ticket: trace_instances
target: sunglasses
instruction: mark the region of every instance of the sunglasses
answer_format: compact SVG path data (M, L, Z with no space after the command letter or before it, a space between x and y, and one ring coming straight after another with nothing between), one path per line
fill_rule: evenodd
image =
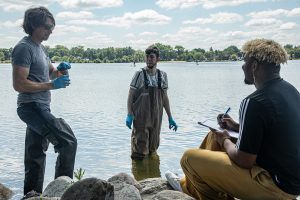
M46 24L42 25L43 29L44 27L45 29L51 31L49 30L53 31L53 30L55 26L56 25L50 24Z

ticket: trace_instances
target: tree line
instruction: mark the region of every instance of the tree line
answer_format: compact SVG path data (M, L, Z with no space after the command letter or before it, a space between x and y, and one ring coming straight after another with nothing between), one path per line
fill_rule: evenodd
M86 49L82 46L78 46L70 48L70 49L62 45L57 45L53 48L46 46L47 51L52 62L67 61L73 63L121 63L140 62L144 62L144 51L139 50L135 50L130 47L117 48L111 47L99 49L89 48ZM208 61L206 62L215 61L233 61L242 60L242 53L240 49L233 45L228 47L223 50L214 50L212 47L207 51L201 48L197 48L189 50L180 45L177 45L173 48L172 46L159 43L154 44L160 49L160 61L176 61L199 62ZM290 44L284 46L291 59L300 59L300 46L294 46ZM0 62L5 62L9 63L11 58L12 47L8 49L0 48Z

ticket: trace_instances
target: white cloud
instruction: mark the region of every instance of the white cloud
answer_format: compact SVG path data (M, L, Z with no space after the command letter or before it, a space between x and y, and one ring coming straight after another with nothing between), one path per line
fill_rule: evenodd
M3 36L3 34L0 38L0 42L1 46L0 48L10 48L14 46L21 38L22 37L14 36Z
M237 6L243 4L254 2L263 2L267 0L264 0L220 0L157 0L156 3L159 7L168 9L183 8L188 8L193 7L198 5L202 5L202 7L206 9L210 9L218 7L227 6Z
M192 27L184 27L180 28L178 32L174 34L167 34L163 35L163 42L174 46L179 44L188 47L196 48L197 47L207 47L207 45L211 43L210 42L218 33L218 31L207 28L203 28L191 26Z
M254 19L250 19L245 25L246 26L263 27L270 26L277 26L282 24L281 20L279 20L272 18L265 18L261 19L255 18Z
M116 44L114 40L106 35L101 33L96 32L92 33L89 37L88 35L86 38L85 37L86 43L91 44L95 43L95 45L110 46L115 46Z
M33 7L41 6L48 7L48 4L55 1L56 0L43 0L43 1L42 5L40 0L6 0L2 2L0 2L0 7L6 12L24 11L30 7L35 6Z
M257 12L252 12L247 15L253 18L282 18L284 16L292 17L295 16L300 16L300 8L295 8L291 10L283 9L270 10Z
M211 13L209 18L200 18L193 20L188 20L183 22L183 24L212 24L210 23L219 24L233 23L236 22L244 20L242 19L244 18L240 15L235 13L231 13L219 12L221 13L212 14Z
M291 30L297 27L297 24L293 22L287 22L289 23L285 23L280 26L280 29L283 30Z
M128 28L132 26L133 25L159 25L168 24L171 20L171 18L167 16L159 14L156 11L147 9L148 10L143 10L138 12L132 13L129 12L124 14L122 17L113 17L108 19L100 20L72 20L65 23L67 23L71 24L86 25L102 25L118 27L124 27Z
M65 11L67 12L61 12L56 15L56 18L59 19L67 20L70 19L74 20L77 19L88 19L93 18L93 13L88 11L71 12Z
M262 11L258 12L251 12L249 15L250 17L255 18L269 18L285 15L287 15L289 11L284 9L279 9L275 10Z
M198 5L202 4L201 3L201 1L197 0L159 0L155 3L160 7L169 9L182 8L187 8L192 7Z
M162 39L154 38L141 38L143 39L138 39L130 40L126 42L127 44L125 45L133 47L135 49L144 51L147 47L155 43L161 43L165 44L165 41L160 40Z
M222 39L234 41L237 40L244 40L254 38L258 38L263 37L269 34L269 32L261 31L250 31L246 32L242 31L228 31L230 32L223 33L220 35Z
M90 8L88 9L97 8L103 8L118 7L123 5L123 0L62 0L57 0L57 2L61 4L63 7L68 8Z
M299 8L295 8L291 10L288 14L288 16L300 16L300 6Z
M227 6L237 6L248 3L259 2L264 2L267 0L229 0L231 1L225 0L213 0L215 1L208 0L204 0L203 7L204 8L209 9L218 7Z
M19 19L15 21L8 21L0 22L0 27L9 28L14 28L21 27L22 23L23 23L23 19Z
M124 36L124 37L128 38L132 38L135 37L135 34L131 33L129 33Z
M62 37L53 35L49 40L45 42L45 45L54 46L58 44L60 44L68 47L69 48L76 46L83 46L86 48L103 48L111 46L117 47L116 46L120 45L120 44L116 42L111 38L104 34L96 32L94 32L87 35L82 35L78 36L76 35L72 37Z
M151 36L149 37L154 36L158 35L158 33L156 32L149 32L145 31L147 32L143 32L138 35L141 36Z
M73 26L61 25L57 25L54 30L53 33L54 36L62 35L66 35L71 33L73 34L78 33L87 32L87 28L83 27Z

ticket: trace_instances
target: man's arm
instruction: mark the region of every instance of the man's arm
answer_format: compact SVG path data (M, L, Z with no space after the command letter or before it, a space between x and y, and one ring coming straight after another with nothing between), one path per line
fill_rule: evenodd
M52 64L51 62L49 65L49 76L51 80L52 80L60 76L61 75L59 71L58 72L57 68L55 68Z
M163 107L164 107L166 112L168 116L168 118L172 118L170 107L169 100L167 92L167 90L164 90L163 95Z
M133 97L135 92L135 89L131 88L130 87L127 101L127 106L128 114L133 115L132 108L133 101Z
M27 79L27 78L29 74L29 68L20 66L13 65L13 86L15 90L21 93L28 92L32 93L42 91L53 89L53 85L51 82L43 83L34 82L30 80Z
M256 161L257 155L248 153L237 149L233 143L228 139L224 139L226 140L223 143L223 145L230 159L234 162L239 166L243 168L249 169L252 168Z
M228 155L229 157L234 163L243 168L249 169L252 168L256 161L256 159L257 155L248 153L237 149L235 145L229 138L227 131L222 131L224 132L218 131L217 131L213 134L215 134L217 141L220 145L220 146L224 147L225 151Z

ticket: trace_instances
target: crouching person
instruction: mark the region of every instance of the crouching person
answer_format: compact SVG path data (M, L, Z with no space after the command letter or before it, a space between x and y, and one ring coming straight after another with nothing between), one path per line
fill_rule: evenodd
M46 152L50 141L54 146L55 150L58 154L55 171L55 178L62 176L68 176L73 179L74 164L77 146L77 141L70 126L62 119L57 118L50 112L50 90L55 89L65 88L70 84L70 80L67 71L71 66L68 62L63 62L56 68L52 65L45 48L41 43L47 40L55 26L55 21L52 14L45 7L29 8L25 13L24 17L23 28L28 35L23 38L14 48L12 54L13 78L13 86L15 90L19 92L17 104L18 104L17 113L21 120L26 123L27 127L25 141L25 157L24 161L25 167L24 194L24 199L39 195L42 191L44 178L46 159Z

